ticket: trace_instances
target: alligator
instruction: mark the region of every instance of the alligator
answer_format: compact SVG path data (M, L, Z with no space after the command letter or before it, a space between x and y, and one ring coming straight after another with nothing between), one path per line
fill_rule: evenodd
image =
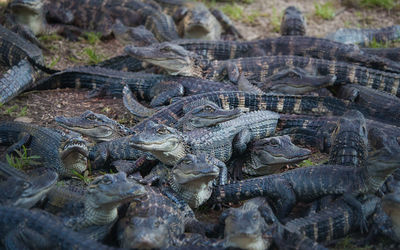
M306 32L306 21L301 11L294 6L290 6L285 9L280 26L280 34L283 36L304 36Z
M189 51L194 52L202 57L202 59L217 60L224 60L247 57L286 55L303 56L335 61L343 61L351 63L357 63L362 66L374 68L381 70L388 70L399 74L399 67L398 63L392 61L378 56L365 53L358 48L358 46L350 44L345 44L321 38L302 36L281 36L283 37L272 38L250 41L217 41L195 40L179 40L174 42Z
M130 71L135 72L139 71L144 70L146 66L143 62L132 57L128 55L119 55L103 61L91 66L95 67L99 67L106 68L114 70L123 71Z
M231 247L243 249L269 249L270 246L274 244L283 249L309 249L320 250L327 249L298 232L289 230L280 224L273 212L266 199L261 197L260 197L247 200L241 207L235 208L230 208L224 211L219 218L220 226L224 226L224 238L223 245L226 247ZM287 239L282 238L287 237Z
M148 118L135 125L132 129L139 132L143 130L147 123L151 121L169 126L174 126L182 115L183 113L183 107L188 104L203 99L208 100L225 109L231 109L238 108L247 111L268 110L281 113L300 114L308 114L316 116L327 115L343 115L346 110L350 108L349 103L332 97L301 96L270 94L255 94L237 91L229 91L227 92L212 92L185 97L178 101L171 104L167 107L161 109Z
M400 82L400 75L395 73L390 73L343 62L323 60L309 57L289 56L274 56L254 57L234 59L223 61L201 59L199 55L193 53L176 44L166 42L146 47L142 47L126 46L125 51L134 57L160 67L167 71L169 74L176 75L196 76L201 78L218 80L223 78L227 75L230 81L237 82L239 72L243 73L248 80L253 83L258 83L258 87L261 88L264 82L268 82L268 78L276 74L291 68L295 68L306 69L310 77L313 75L332 75L336 76L335 84L341 84L352 83L366 86L370 88L379 89L400 97L400 92L398 86Z
M162 13L159 6L153 3L133 0L125 1L121 0L113 1L96 0L95 2L86 0L66 1L38 0L14 0L9 5L10 10L18 22L29 26L35 34L43 34L56 32L66 35L70 38L75 39L76 34L81 34L83 30L100 32L104 38L111 36L113 24L117 18L126 26L131 26L146 25L156 36L170 40L178 39L179 37L174 24L172 18ZM90 6L85 8L82 6Z
M394 172L399 166L399 161L398 150L388 150L382 148L373 152L369 157L365 165L361 167L354 167L335 165L322 165L291 170L283 173L248 179L235 183L216 186L213 191L212 195L208 202L213 205L216 202L233 202L247 199L259 196L265 196L269 198L274 202L278 218L282 219L288 214L297 202L309 202L326 195L341 195L350 206L356 209L357 219L360 223L362 230L366 229L365 215L362 211L360 203L355 198L357 195L362 194L375 193L382 185L388 176Z
M0 206L0 240L3 246L10 249L42 249L46 248L57 249L84 249L99 250L114 249L114 248L103 245L79 233L73 231L65 227L62 223L58 221L58 217L40 210L30 210L22 208L5 206Z
M69 117L59 116L55 118L55 121L61 126L65 128L82 134L91 138L96 142L101 142L108 141L122 137L133 133L130 129L124 126L112 119L102 114L95 113L89 110L88 110L77 117Z
M399 98L382 91L372 89L359 85L350 84L346 85L340 86L335 95L339 98L347 100L357 104L357 109L359 109L362 113L367 114L375 120L396 126L400 126L400 116L397 111L399 110L400 106L400 102Z
M58 178L58 174L53 171L46 171L42 174L32 175L34 176L29 176L9 165L4 163L0 162L0 175L4 175L7 177L5 181L0 182L0 186L2 193L0 196L0 204L3 206L11 206L25 208L31 208L46 195L56 182Z
M344 199L340 198L330 203L329 207L325 208L320 211L304 217L292 219L283 224L284 230L278 233L296 232L301 234L314 241L328 243L331 241L344 237L351 232L360 228L358 211L348 204ZM356 199L360 202L362 211L366 217L372 216L380 202L380 198L372 195L369 195L364 198ZM287 240L282 242L287 248L294 247L291 249L299 249L295 247L298 242L291 240L291 238L284 235L280 235L279 238L284 238ZM279 220L275 220L275 222L280 224Z
M40 156L40 163L45 167L55 171L62 177L73 175L73 171L80 173L86 170L87 162L88 150L86 146L86 142L81 138L74 135L66 135L65 133L47 128L41 127L36 125L17 122L4 122L0 124L0 144L13 144L7 151L11 154L15 150L21 150L21 148L25 146L30 155Z
M205 202L206 202L211 195L213 185L225 184L227 180L227 169L224 163L215 158L203 153L200 153L196 155L188 154L183 158L171 169L167 168L164 166L157 166L140 182L146 184L158 182L164 184L168 184L178 197L182 198L192 209L197 208Z
M124 217L119 221L117 226L118 236L118 240L122 248L165 248L169 246L180 245L179 238L183 235L185 231L195 231L199 232L203 230L203 224L196 219L193 212L189 206L174 196L174 193L165 188L160 190L155 187L145 186L145 194L138 202L131 202Z
M90 67L84 66L82 67L71 68L52 75L47 78L40 81L33 89L41 90L45 89L64 88L68 87L75 88L86 87L94 90L90 96L106 94L117 96L121 96L124 85L125 84L140 97L151 101L151 107L159 106L168 102L170 98L186 95L191 95L205 92L237 90L237 87L219 82L215 82L191 77L167 76L158 74L138 73L124 72L98 67Z
M249 151L244 158L234 160L239 161L239 166L245 174L254 176L267 175L275 173L282 167L290 164L294 164L304 160L310 156L311 152L310 150L298 147L292 143L290 137L286 135L282 136L275 136L254 141L249 146ZM238 164L236 161L234 165ZM240 164L241 160L243 164Z
M368 155L368 132L366 122L364 116L358 111L350 110L341 117L339 119L336 127L331 136L331 147L329 157L328 164L333 165L351 166L358 167L364 165Z
M339 29L335 32L327 34L325 38L335 41L347 44L357 44L360 46L367 46L373 42L384 43L396 40L400 38L400 25L391 26L377 29L355 29L343 28Z
M32 66L26 60L22 60L16 65L11 67L8 71L1 75L0 82L0 103L5 103L9 101L20 93L32 86L38 75Z
M124 25L118 20L117 19L115 23L113 26L113 31L112 31L115 38L122 43L125 44L131 43L137 46L146 46L158 42L153 33L146 29L145 26L141 25L136 27L127 27Z
M394 240L395 242L399 243L400 241L400 225L398 211L400 203L399 197L399 193L392 193L384 196L382 200L382 208L383 210L389 218L391 223L392 228L388 229L392 232L389 233L390 238Z
M373 54L378 56L387 58L393 61L399 62L400 60L400 48L363 48L362 51L369 54Z
M195 154L201 152L206 153L224 162L230 159L233 152L243 153L246 149L247 143L255 139L263 138L274 133L276 125L279 115L269 111L257 111L244 114L237 118L221 123L209 128L202 128L182 133L175 129L162 124L157 124L151 121L147 123L143 131L139 132L132 136L129 145L137 149L150 152L159 160L167 165L174 165L189 153Z

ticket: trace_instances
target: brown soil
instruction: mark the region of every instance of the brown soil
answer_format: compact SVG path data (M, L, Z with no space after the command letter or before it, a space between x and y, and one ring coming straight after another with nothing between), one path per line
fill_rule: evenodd
M332 2L337 14L332 20L324 20L315 15L314 2L324 3L328 1L303 0L299 1L265 0L255 0L250 4L237 3L244 8L243 14L257 16L254 22L250 23L244 19L235 21L235 25L247 40L268 37L278 37L278 33L273 31L273 25L270 20L276 15L280 15L287 6L294 5L304 12L308 23L307 34L311 36L323 37L329 32L345 27L382 27L400 23L400 16L398 10L390 12L380 8L364 9L345 8L338 0ZM86 98L90 90L76 89L57 89L59 90L36 91L22 94L8 103L0 106L0 121L21 120L44 126L59 128L54 121L55 116L78 116L86 110L91 110L95 112L104 114L128 126L132 126L134 122L131 115L124 107L121 99L111 98L107 99L101 98ZM84 53L85 48L93 49L100 58L105 59L121 54L124 46L116 40L100 41L93 45L83 38L75 43L61 38L43 41L49 51L44 53L47 66L57 61L53 67L57 69L64 69L71 66L84 65L89 62L89 57ZM220 212L209 214L201 210L196 213L203 219L207 218L215 221ZM317 152L311 158L312 162L323 162L328 156ZM216 6L221 7L228 3L217 2ZM0 0L0 3L6 1Z

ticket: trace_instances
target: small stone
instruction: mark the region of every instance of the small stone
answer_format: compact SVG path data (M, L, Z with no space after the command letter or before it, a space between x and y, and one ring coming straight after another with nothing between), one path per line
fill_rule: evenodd
M25 116L21 116L23 117L18 117L13 120L17 122L32 123L33 121L33 119Z

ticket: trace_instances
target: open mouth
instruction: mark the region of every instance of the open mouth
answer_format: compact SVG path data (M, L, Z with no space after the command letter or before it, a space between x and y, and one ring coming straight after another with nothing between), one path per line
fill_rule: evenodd
M196 24L194 25L190 25L185 31L185 38L202 38L208 35L210 32L205 26Z

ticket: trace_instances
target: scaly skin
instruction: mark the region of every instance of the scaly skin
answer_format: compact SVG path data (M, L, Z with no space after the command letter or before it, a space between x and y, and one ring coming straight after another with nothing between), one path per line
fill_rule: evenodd
M225 60L237 58L248 57L284 55L291 55L309 57L335 61L343 61L353 63L358 63L363 66L370 67L382 70L389 70L395 72L399 72L399 65L393 61L373 55L367 54L360 50L357 46L350 44L344 44L339 42L335 42L327 39L302 36L281 36L283 37L272 38L250 41L216 41L194 40L182 40L175 42L179 45L190 51L194 52L202 56L202 58L212 60Z
M229 79L234 82L238 79L237 71L241 72L251 82L261 83L257 86L261 89L263 83L268 82L268 78L273 76L289 67L311 71L315 74L336 76L335 84L350 83L366 86L370 88L381 90L400 97L400 74L386 72L343 62L335 61L331 61L309 57L289 56L267 56L261 57L233 59L222 61L212 61L203 59L198 55L185 49L178 45L170 43L162 43L146 47L139 48L131 46L126 46L125 51L134 57L163 68L170 74L177 75L195 76L207 79L220 79L228 75Z
M400 116L397 111L400 107L400 102L399 98L391 95L385 92L378 90L371 89L366 87L352 84L340 86L337 92L336 96L339 98L351 101L357 104L360 111L371 116L374 120L397 126L400 126Z
M400 201L398 193L390 193L392 194L385 195L382 200L382 206L383 210L389 217L392 224L392 229L390 229L393 233L391 238L397 242L400 242L400 217L399 215Z
M389 59L396 62L400 62L400 48L363 48L362 51L366 52L364 53L372 54Z
M363 115L357 111L352 110L347 112L338 120L337 125L331 136L331 147L328 164L358 167L363 166L368 156L368 134L366 122Z
M21 150L23 144L28 150L30 155L36 155L40 157L39 162L45 167L56 171L61 177L70 176L73 174L72 169L80 173L86 170L87 165L86 158L88 153L85 141L79 137L68 136L61 132L47 128L41 127L36 125L16 122L4 122L0 124L0 143L9 145L14 143L14 148L11 149ZM19 141L21 138L25 140L21 146Z
M249 147L250 151L245 158L242 168L243 172L249 175L258 176L272 174L279 170L282 167L289 164L293 164L305 160L310 156L311 152L310 150L298 147L292 143L289 136L285 135L286 136L275 136L254 141Z
M383 43L395 40L400 38L400 25L396 25L377 29L346 29L342 28L334 32L327 35L326 38L335 41L347 44L357 44L361 46L367 46L374 41L379 43Z
M155 35L159 37L164 38L168 41L179 38L174 24L172 18L162 13L159 6L152 4L148 4L142 1L130 0L105 1L101 0L91 1L84 0L66 1L38 0L15 0L10 4L10 8L17 21L27 25L37 34L49 33L56 32L70 35L73 33L81 33L83 30L100 32L106 37L111 35L113 22L118 18L125 26L136 26L147 23L148 26ZM55 27L48 24L46 18L49 18L59 22Z
M0 195L0 204L2 205L18 207L25 208L30 208L33 206L46 195L56 182L58 178L57 172L50 171L46 171L45 173L34 176L31 177L4 163L0 162L0 175L7 175L6 181L1 182L0 185L1 190L3 190L2 195Z
M195 154L201 152L206 153L224 162L229 160L233 151L243 152L246 148L247 143L252 140L266 137L274 132L276 124L278 118L278 114L267 111L258 111L245 114L237 118L218 124L214 127L197 129L183 134L173 128L160 124L149 122L143 131L138 133L131 138L130 145L135 148L150 152L163 163L169 165L174 165L189 153Z
M118 218L118 207L125 202L140 198L145 194L145 188L138 183L127 179L125 173L119 173L117 174L108 174L98 177L90 183L87 189L84 200L84 211L80 214L74 217L64 218L64 224L74 230L87 235L90 239L102 240L109 231Z
M172 246L180 244L178 238L185 232L185 228L189 227L198 223L192 210L186 205L178 202L168 194L161 192L156 188L148 186L146 189L146 194L137 202L130 203L127 211L125 217L120 220L118 224L118 240L123 248L160 248Z
M398 168L400 157L396 152L382 149L371 155L364 166L360 167L353 167L333 165L324 165L291 170L284 173L244 180L236 183L223 185L216 187L209 201L212 204L216 202L231 202L248 199L259 196L266 196L275 201L279 217L282 218L288 214L296 202L303 201L308 202L326 195L334 195L345 194L346 202L353 207L359 210L360 220L366 220L361 210L359 202L355 201L354 197L360 194L373 193L380 188L388 176ZM365 227L365 221L361 224Z
M285 9L282 19L280 27L280 32L282 36L304 36L306 32L306 21L301 11L297 9L297 8L293 6L290 6Z
M25 209L14 207L0 206L0 231L1 239L2 241L6 240L8 247L21 249L23 248L38 249L42 248L63 249L87 249L98 250L113 249L113 248L103 245L65 227L62 223L58 222L57 217L42 211Z
M55 118L55 121L61 126L65 128L82 134L89 137L97 142L109 141L115 139L128 135L133 132L128 128L111 119L104 115L95 113L89 110L83 113L77 117L69 117L69 118L61 116Z

